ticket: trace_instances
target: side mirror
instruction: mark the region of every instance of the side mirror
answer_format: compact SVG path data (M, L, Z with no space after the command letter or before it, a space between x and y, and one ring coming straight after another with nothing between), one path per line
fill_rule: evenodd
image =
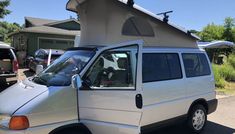
M43 65L37 65L36 68L36 74L38 74L42 72L43 70Z
M72 82L71 83L73 88L78 89L82 86L82 82L81 77L77 74L73 76L72 77Z

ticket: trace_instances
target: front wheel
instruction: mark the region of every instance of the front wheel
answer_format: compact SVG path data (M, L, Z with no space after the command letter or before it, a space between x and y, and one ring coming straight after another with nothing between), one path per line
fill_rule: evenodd
M205 108L203 107L205 106L200 105L197 105L193 106L193 107L189 113L188 120L188 122L187 122L190 129L193 133L197 134L201 132L204 128L206 124L207 120L207 113Z

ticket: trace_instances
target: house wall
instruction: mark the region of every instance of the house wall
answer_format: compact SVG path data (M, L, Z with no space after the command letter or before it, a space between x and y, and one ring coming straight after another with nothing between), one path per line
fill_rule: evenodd
M72 36L58 35L45 34L41 34L33 33L35 34L30 33L26 33L28 38L27 56L28 55L34 55L34 52L39 49L40 49L39 42L40 44L40 39L44 39L59 40L74 41L75 37L76 36ZM59 46L61 44L54 44L56 45L52 44L54 45L47 44L46 48L62 49L67 49L65 48L73 47L73 44L71 44L68 46L63 45Z
M60 43L63 43L63 41L68 41L73 42L75 38L75 36L57 35L48 34L30 33L19 33L12 36L13 40L12 46L17 50L15 51L26 51L27 55L34 55L34 52L40 48L39 43L41 39L57 40L62 42ZM63 44L56 44L56 43L52 45L50 44L46 44L46 48L63 49L70 48L68 47L72 47L75 45L72 43L68 44L68 46L67 46Z

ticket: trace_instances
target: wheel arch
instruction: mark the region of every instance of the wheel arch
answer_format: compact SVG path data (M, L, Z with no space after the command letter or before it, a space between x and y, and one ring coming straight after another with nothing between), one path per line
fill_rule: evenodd
M208 104L206 100L202 98L201 98L199 99L198 99L193 102L192 103L189 108L188 113L189 114L193 107L194 106L199 104L203 106L204 106L204 109L205 107L207 114L208 112Z
M75 124L64 125L66 126L61 126L57 128L56 128L49 133L50 134L55 134L60 133L67 130L73 130L77 131L75 130L85 132L85 134L93 134L91 132L84 124L80 123L73 123Z

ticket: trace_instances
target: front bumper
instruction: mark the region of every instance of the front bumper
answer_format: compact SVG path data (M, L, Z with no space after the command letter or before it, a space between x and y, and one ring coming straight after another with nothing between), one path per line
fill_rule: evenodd
M74 124L78 123L78 120L73 120L71 121L61 122L53 124L49 124L35 127L32 127L25 130L11 130L3 128L0 128L0 134L48 134L53 130L60 127L72 124Z
M14 131L1 128L0 129L0 134L25 134L25 131L24 130L20 131Z
M212 99L214 100L211 100L207 102L208 106L208 114L210 114L216 111L218 104L218 100L216 99Z

